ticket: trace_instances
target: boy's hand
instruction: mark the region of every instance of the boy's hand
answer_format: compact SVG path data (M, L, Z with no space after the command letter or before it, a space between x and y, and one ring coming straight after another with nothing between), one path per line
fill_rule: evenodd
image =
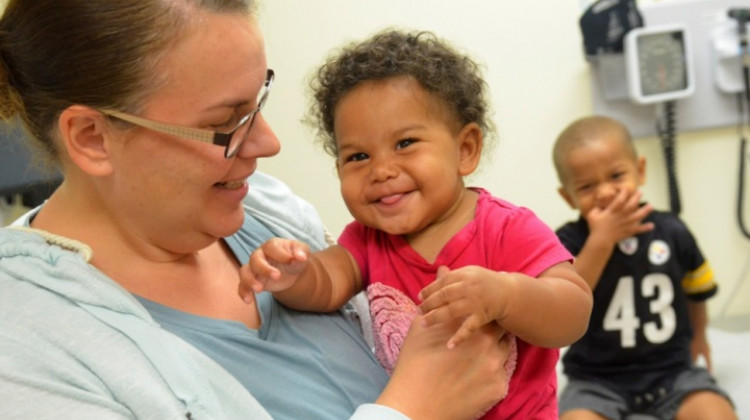
M692 362L694 363L698 362L699 357L703 357L705 364L706 369L710 372L712 372L712 365L710 347L707 338L705 334L696 333L693 338L691 342L691 354Z
M453 348L483 326L490 323L499 318L505 306L502 289L503 282L498 280L497 273L478 266L467 266L451 271L445 266L438 268L436 280L421 291L419 297L423 301L420 305L420 311L424 314L423 323L429 325L451 321L457 319L465 319L458 330L448 341L448 348Z
M592 235L607 240L613 246L622 240L654 229L653 223L643 223L643 219L654 210L650 204L640 205L642 193L637 190L630 194L624 190L620 190L614 199L603 209L596 207L584 215Z
M279 238L275 238L265 242L251 254L248 264L242 266L240 270L240 284L237 292L244 301L250 304L253 300L251 295L265 290L272 292L285 290L292 286L307 264L310 253L309 247L302 242Z

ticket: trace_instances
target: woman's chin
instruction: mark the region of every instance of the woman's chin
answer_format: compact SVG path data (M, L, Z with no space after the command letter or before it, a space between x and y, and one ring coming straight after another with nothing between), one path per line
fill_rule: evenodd
M221 220L217 220L212 224L211 233L213 237L220 238L230 236L236 233L243 225L245 216L244 209L240 209L240 211L223 215Z

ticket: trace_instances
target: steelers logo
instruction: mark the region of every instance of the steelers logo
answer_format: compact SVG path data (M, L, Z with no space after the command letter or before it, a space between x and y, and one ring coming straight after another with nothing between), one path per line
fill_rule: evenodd
M635 237L630 237L625 239L624 239L618 243L618 247L622 253L627 255L631 255L635 254L638 249L638 239Z
M649 247L648 257L650 262L655 265L659 265L663 264L669 260L671 253L670 249L667 243L661 240L654 240Z

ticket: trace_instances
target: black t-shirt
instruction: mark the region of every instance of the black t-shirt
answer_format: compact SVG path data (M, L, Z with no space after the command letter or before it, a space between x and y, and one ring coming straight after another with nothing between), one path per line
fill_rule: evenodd
M563 358L564 373L573 378L603 380L617 384L624 389L642 389L651 385L643 380L685 368L690 364L690 346L692 331L687 305L687 299L702 301L714 295L717 289L711 270L686 225L671 213L653 212L645 220L655 224L655 230L621 241L615 248L593 293L594 305L588 330L580 340L571 345ZM562 243L574 256L580 252L589 233L586 221L582 218L566 224L556 231Z

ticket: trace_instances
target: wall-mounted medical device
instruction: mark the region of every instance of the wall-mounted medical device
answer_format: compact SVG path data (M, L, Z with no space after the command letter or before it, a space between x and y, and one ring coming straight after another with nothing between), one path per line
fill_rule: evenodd
M739 161L736 215L740 230L745 238L750 239L750 230L745 220L745 181L748 156L747 151L747 137L745 130L750 123L750 43L748 33L748 24L750 20L750 8L733 7L727 11L727 16L735 22L734 31L725 25L714 32L712 40L716 73L716 82L719 89L727 93L734 93L737 98L738 112L738 133L740 142L739 151Z
M684 98L693 94L695 90L695 83L693 71L691 49L688 32L684 25L661 25L642 27L633 29L626 34L624 40L624 49L629 98L638 104L647 104L670 101Z
M692 94L675 100L679 113L676 130L682 132L734 126L737 122L737 93L742 92L744 85L741 63L742 56L738 41L737 20L729 15L729 11L750 8L750 0L675 0L640 4L639 11L643 20L642 29L656 28L663 29L672 25L679 25L684 29L685 37L687 68L694 75L686 81L694 86ZM635 137L658 135L654 122L654 108L644 106L636 100L639 96L631 93L627 80L626 47L624 42L622 52L609 51L596 57L586 56L591 71L592 105L595 113L613 116L627 125ZM642 28L632 27L628 33L637 34ZM612 0L605 3L611 4L617 1Z
M733 22L730 19L723 24L715 28L712 32L710 38L711 60L715 83L717 88L722 92L728 94L744 92L744 84L742 72L743 63L742 58L747 52L740 47L741 39L740 41L741 32L737 29L748 23L746 21L742 22Z

